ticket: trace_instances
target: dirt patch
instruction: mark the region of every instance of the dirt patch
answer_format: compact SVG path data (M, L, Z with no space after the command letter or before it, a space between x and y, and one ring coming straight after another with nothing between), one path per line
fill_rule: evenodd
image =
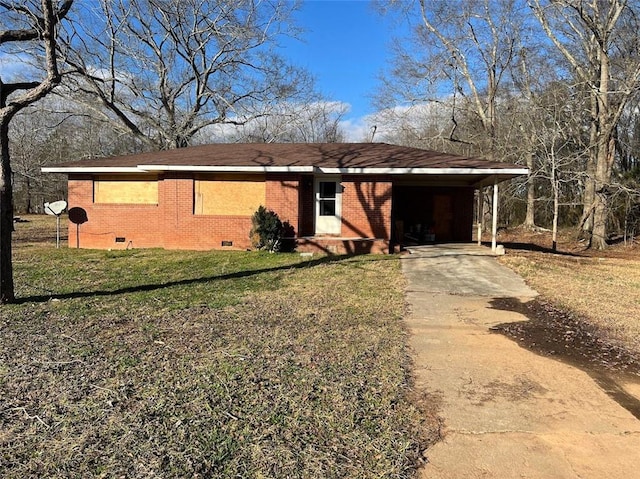
M633 239L620 237L613 237L609 242L609 246L605 251L587 249L587 241L580 238L580 231L574 228L566 228L559 231L555 251L554 251L551 231L541 228L534 228L516 227L514 228L503 228L498 231L497 240L508 249L522 253L531 252L540 252L583 257L635 258L640 254L640 242L637 238ZM491 238L485 234L482 239L489 243Z
M494 402L500 399L505 399L512 402L517 402L526 400L535 394L544 394L547 390L539 384L524 376L518 376L509 381L497 380L493 380L483 384L477 385L470 383L465 386L461 391L474 406L481 406L490 402Z
M588 365L613 371L626 372L640 376L640 356L622 348L611 344L600 337L597 328L590 325L589 321L555 307L543 299L536 298L525 304L514 298L501 298L492 301L492 308L518 312L528 317L530 321L504 324L493 328L494 331L503 332L526 347L548 356L557 356L568 362L579 366Z

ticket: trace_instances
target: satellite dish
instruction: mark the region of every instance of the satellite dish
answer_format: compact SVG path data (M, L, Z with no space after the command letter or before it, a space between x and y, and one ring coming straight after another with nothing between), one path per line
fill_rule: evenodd
M61 213L65 210L67 206L67 202L63 200L53 202L49 203L48 202L44 203L44 210L46 214L51 215L56 217L56 248L59 248L60 244L60 217Z
M67 202L63 200L59 200L51 203L44 203L44 209L45 213L54 216L59 216L65 210L67 206Z

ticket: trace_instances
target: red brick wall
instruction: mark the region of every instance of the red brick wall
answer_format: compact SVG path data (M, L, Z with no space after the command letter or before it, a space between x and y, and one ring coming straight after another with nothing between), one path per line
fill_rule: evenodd
M249 236L251 216L227 216L193 215L193 177L185 174L167 174L159 178L157 205L117 205L93 203L93 180L91 176L72 175L69 180L69 207L82 207L86 212L88 221L79 226L80 238L79 247L92 248L161 247L169 249L223 249L222 241L231 241L233 250L251 248ZM384 252L388 247L391 210L391 181L385 177L362 179L353 175L343 177L342 215L343 221L341 236L346 238L299 242L299 250L343 253ZM298 237L301 224L308 229L313 223L313 198L307 188L300 189L301 180L311 182L311 178L298 175L270 174L266 178L266 207L275 211L283 221L289 222ZM76 225L69 224L69 247L77 247ZM116 244L116 237L125 238L124 242ZM362 242L353 238L369 238Z
M266 207L277 213L281 221L289 223L297 236L299 231L299 193L300 175L268 174L266 178Z
M301 175L300 186L299 203L300 207L299 214L299 236L311 236L314 234L315 216L314 180L313 175Z
M341 236L346 237L374 238L388 240L390 236L392 192L392 183L390 179L384 176L363 178L356 176L345 176L342 179L343 190L342 195L342 214L343 220Z
M158 244L158 238L161 233L161 227L160 208L156 205L129 205L93 204L93 179L89 177L76 176L69 179L68 198L69 209L79 207L85 209L87 220L84 224L77 225L69 222L69 246L74 247L89 248L112 249L131 247L152 247L163 246ZM124 242L116 244L116 237L125 238ZM81 237L78 243L77 231Z
M221 249L223 240L232 242L231 249L245 249L250 247L249 233L251 226L251 216L232 216L194 215L193 190L194 186L193 177L186 175L173 175L165 175L159 190L159 203L161 207L162 223L164 227L161 234L162 242L161 246L168 249L189 249L198 250Z
M117 205L93 203L93 180L91 176L71 176L69 180L69 207L81 207L87 212L88 222L79 226L81 248L88 248L163 247L169 249L221 249L223 241L232 241L232 249L245 249L251 247L249 236L251 225L251 216L225 216L193 215L193 179L190 175L169 174L159 179L158 194L158 205ZM266 189L267 207L277 212L283 221L288 221L297 233L298 223L298 177L275 176L267 178ZM76 225L71 224L69 230L69 244L72 248L77 246ZM125 238L124 243L115 243L115 237Z

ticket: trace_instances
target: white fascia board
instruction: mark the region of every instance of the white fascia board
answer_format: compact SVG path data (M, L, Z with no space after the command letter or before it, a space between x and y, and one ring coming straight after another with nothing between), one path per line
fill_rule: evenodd
M526 168L509 169L491 168L397 168L325 168L321 167L317 169L322 173L329 174L379 174L402 175L414 174L415 175L421 174L426 175L528 175L530 171Z
M194 172L226 172L233 173L237 172L250 173L307 173L315 171L313 166L198 166L176 165L138 165L138 168L145 171L171 171Z
M172 165L140 165L133 167L42 167L41 172L46 173L86 174L103 173L137 173L171 171L192 172L226 172L231 173L235 172L252 173L308 173L337 174L378 174L401 175L504 175L514 176L528 175L530 171L526 168L507 169L477 168L334 168L307 166L216 166Z
M85 174L104 173L145 173L146 171L137 167L42 167L40 172L45 173Z

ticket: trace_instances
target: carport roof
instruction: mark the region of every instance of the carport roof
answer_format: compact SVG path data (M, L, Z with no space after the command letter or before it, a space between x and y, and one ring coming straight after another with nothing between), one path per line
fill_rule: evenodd
M234 172L257 173L275 172L342 174L430 175L465 177L473 184L505 180L517 176L528 174L528 169L517 165L449 154L428 150L381 143L256 144L213 144L177 149L106 158L76 161L54 165L42 168L42 172L75 174L116 173L141 173L174 171L189 172Z

